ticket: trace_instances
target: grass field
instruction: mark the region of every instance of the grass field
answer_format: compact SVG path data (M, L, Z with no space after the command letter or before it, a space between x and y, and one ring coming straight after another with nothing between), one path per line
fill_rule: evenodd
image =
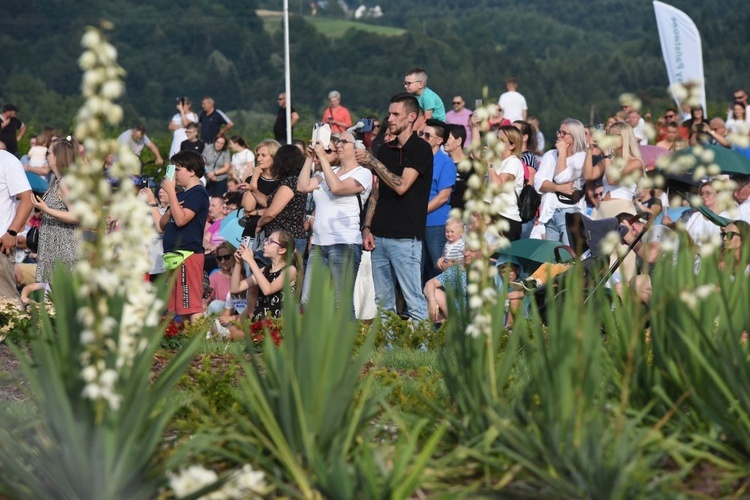
M314 16L303 16L306 21L310 23L321 33L330 38L340 38L350 29L354 29L385 36L398 36L404 34L407 30L385 26L372 25L360 22ZM282 25L282 12L278 11L261 10L257 10L256 13L263 21L265 30L271 33L278 31Z

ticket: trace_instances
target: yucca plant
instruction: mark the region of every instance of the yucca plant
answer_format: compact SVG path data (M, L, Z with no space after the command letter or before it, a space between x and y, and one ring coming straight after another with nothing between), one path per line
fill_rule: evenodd
M142 333L143 342L130 370L113 387L120 397L118 409L82 396L86 383L81 376L81 360L85 352L80 333L84 328L76 313L86 302L76 294L79 283L68 274L58 271L52 282L57 317L54 328L45 309L41 309L41 333L31 339L28 351L13 347L13 352L21 362L23 375L28 382L39 420L19 428L0 427L0 470L0 494L11 498L152 499L164 481L162 468L151 460L163 440L163 431L176 407L166 402L166 397L174 388L198 347L200 339L196 338L172 359L164 370L152 380L153 353L159 346L164 325L152 328L145 327ZM107 303L112 318L122 318L122 296L114 296ZM111 339L117 344L119 329L115 326Z
M380 397L373 396L371 376L362 373L371 351L373 336L371 332L359 349L355 349L358 327L351 317L351 302L336 304L335 294L330 286L325 286L323 271L316 266L312 272L313 293L302 317L298 313L298 306L289 292L284 307L285 340L277 349L267 337L262 358L254 352L244 366L245 376L240 380L241 397L235 419L239 433L252 439L241 438L248 454L255 457L260 449L270 461L267 471L276 471L280 489L288 494L309 499L320 494L330 498L371 497L381 491L392 491L397 498L406 498L416 486L419 473L435 444L433 439L418 456L414 440L406 439L397 446L400 456L391 466L379 471L362 466L374 463L373 450L368 447L362 448L361 439L369 423L381 410ZM341 292L340 297L351 297L350 293ZM244 446L232 446L241 450Z
M525 469L518 482L510 485L512 490L546 492L557 497L628 498L655 487L657 483L644 480L653 476L649 468L662 454L656 445L662 439L659 434L641 426L642 416L627 417L618 411L618 398L610 398L606 390L608 383L600 318L598 312L609 308L603 306L616 299L603 289L596 291L597 296L584 305L585 291L580 273L575 268L563 281L564 292L547 303L548 334L543 334L537 312L532 313L532 321L520 324L514 332L522 337L525 374L514 390L513 406L499 435L498 452L519 463Z
M740 466L746 468L747 459L750 455L750 350L747 345L746 332L750 331L750 317L747 311L747 297L750 290L750 282L744 272L747 266L747 255L734 272L729 265L722 262L720 254L702 258L700 273L686 272L671 273L669 269L663 269L655 275L653 301L662 306L661 313L653 320L654 363L684 382L684 389L690 395L686 402L690 412L721 433L721 438L712 445L719 448ZM682 260L692 260L681 255Z

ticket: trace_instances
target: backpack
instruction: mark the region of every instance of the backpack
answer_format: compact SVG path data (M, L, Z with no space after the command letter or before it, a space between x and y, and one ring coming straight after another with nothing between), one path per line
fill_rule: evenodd
M528 166L524 164L524 175L525 173L524 185L518 197L518 207L522 224L526 223L535 219L541 200L541 196L535 189L533 185L528 184Z

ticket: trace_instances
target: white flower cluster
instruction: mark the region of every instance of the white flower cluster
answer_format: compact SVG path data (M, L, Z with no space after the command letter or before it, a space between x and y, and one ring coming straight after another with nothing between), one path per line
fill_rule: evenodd
M679 296L681 301L686 304L690 309L696 309L700 301L704 300L717 291L716 285L708 284L698 287L693 290L685 290L681 291Z
M209 500L227 500L260 498L271 490L265 482L265 473L255 470L247 463L241 470L234 472L221 488L199 498ZM167 472L170 487L177 498L182 498L194 493L218 481L218 476L215 472L200 465L194 465L181 470L176 474Z
M93 230L98 237L82 246L82 258L75 270L81 285L76 293L89 305L78 311L78 318L84 326L80 341L87 346L81 358L82 370L80 376L86 383L82 397L105 401L115 411L119 406L120 397L116 392L116 383L122 376L122 370L130 367L139 347L142 327L156 325L161 304L153 295L150 286L143 281L151 266L142 242L153 239L155 232L147 205L138 198L130 175L139 173L139 161L127 147L119 151L119 159L108 173L120 181L120 189L114 192L101 167L107 155L117 152L117 141L102 139L104 126L117 124L122 118L122 108L114 102L124 91L123 70L116 62L117 52L96 29L90 28L83 37L82 44L85 50L79 60L83 73L82 90L86 101L78 113L75 133L86 149L88 160L76 164L66 176L72 202L70 210L79 217L82 227ZM108 299L117 296L124 299L122 318L112 318L108 309ZM119 221L118 230L105 235L107 218ZM117 353L115 366L107 366L104 360L110 358L111 353Z
M513 191L513 183L507 183L502 188L488 179L488 167L500 161L505 147L494 132L487 132L484 138L486 144L474 143L471 148L472 159L464 159L457 167L464 172L472 172L467 183L466 200L462 216L469 229L466 235L466 250L479 252L469 265L467 273L467 289L469 313L471 321L466 330L466 334L475 337L492 334L492 314L497 303L497 292L495 285L496 268L488 262L492 250L487 243L487 237L500 242L499 248L507 246L510 242L499 235L509 229L506 221L502 220L492 223L490 219L497 219L497 214L503 210L505 203L500 193ZM475 110L475 118L481 121L481 131L488 131L488 120L498 113L497 107L492 105ZM453 217L460 215L458 209L454 209Z

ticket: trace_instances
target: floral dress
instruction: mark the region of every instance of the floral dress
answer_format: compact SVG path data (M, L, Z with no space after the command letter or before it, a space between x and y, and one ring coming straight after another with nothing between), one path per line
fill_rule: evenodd
M63 222L52 216L43 212L39 235L36 278L36 282L43 283L49 283L54 273L55 266L58 261L70 272L80 257L78 253L82 242L82 235L79 224L71 224ZM60 179L58 179L48 190L43 197L43 201L47 204L49 208L64 211L69 210L58 194Z

